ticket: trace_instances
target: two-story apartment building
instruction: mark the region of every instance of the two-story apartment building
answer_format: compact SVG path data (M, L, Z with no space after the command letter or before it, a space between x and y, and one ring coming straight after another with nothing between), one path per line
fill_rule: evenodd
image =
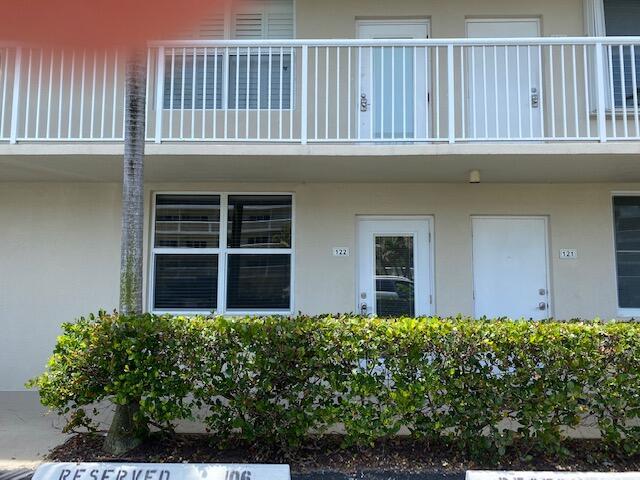
M442 315L630 318L640 313L640 8L638 0L395 0L238 0L179 39L149 43L147 97L145 285L147 310L157 312L215 312L227 314L357 312L382 315ZM118 301L124 78L123 56L115 52L69 51L5 44L0 54L0 390L17 390L44 366L62 322L100 308L114 309Z

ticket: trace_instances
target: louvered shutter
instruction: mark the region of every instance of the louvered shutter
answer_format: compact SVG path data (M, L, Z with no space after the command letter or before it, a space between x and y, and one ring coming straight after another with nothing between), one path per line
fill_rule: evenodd
M229 82L229 108L246 108L248 100L249 108L289 109L291 98L291 83L290 74L292 66L292 53L290 49L284 49L280 58L280 49L276 47L272 51L270 64L267 49L263 49L259 59L253 49L248 63L246 54L234 55L230 56L230 79L235 79L238 68L238 97L236 100L235 82ZM232 26L232 36L236 39L293 39L293 0L241 0L235 3ZM268 75L262 74L259 87L257 80L258 61L262 72L270 71L271 83ZM250 69L249 90L247 96L247 69L248 65ZM269 82L271 86L271 106L269 102ZM280 98L280 83L282 83L282 98ZM258 106L258 95L261 99Z
M293 0L240 0L235 5L232 26L232 37L239 39L293 39Z
M184 33L180 38L187 39L196 39L209 40L224 39L225 35L225 17L224 13L216 12L217 13L212 13L204 17L196 27L189 31Z
M206 90L207 100L205 108L210 109L214 107L214 96L216 108L223 108L223 76L227 74L228 82L227 108L252 108L290 109L292 96L291 72L293 61L292 49L274 47L270 58L267 48L263 48L259 57L254 46L249 54L246 49L229 49L229 72L223 72L224 59L222 53L218 54L214 76L214 63L216 59L213 53L207 54L207 81ZM247 40L276 39L290 39L294 37L294 11L293 0L237 0L233 3L229 26L231 38ZM182 49L175 49L174 58L167 57L165 63L164 108L193 108L201 109L203 101L202 94L204 78L204 54L196 54L196 91L192 93L193 77L193 52L189 48L186 57L182 58ZM195 29L181 36L185 39L201 39L212 40L225 38L225 18L223 12L206 16ZM214 77L218 78L216 92L213 92ZM258 85L258 63L262 74ZM238 92L236 92L236 75L238 80ZM251 75L246 75L249 66ZM247 79L249 83L249 89L247 94ZM269 106L269 89L271 101Z
M234 16L234 22L233 35L235 39L263 39L263 24L264 24L262 12L253 12L251 13L236 13Z

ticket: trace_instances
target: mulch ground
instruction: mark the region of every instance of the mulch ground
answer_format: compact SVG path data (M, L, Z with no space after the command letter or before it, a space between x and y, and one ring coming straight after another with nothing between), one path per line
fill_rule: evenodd
M370 448L340 448L340 438L336 436L310 441L295 451L279 451L239 442L227 441L224 449L212 435L198 434L154 435L145 443L122 457L113 457L102 452L103 434L86 434L73 435L68 441L51 451L48 460L69 462L88 461L168 462L211 463L289 463L293 472L304 473L323 471L334 471L344 473L352 473L368 470L380 470L410 473L422 472L445 473L463 472L469 469L544 470L581 471L640 471L640 455L631 456L604 451L598 441L588 440L576 440L567 444L568 454L563 458L533 455L522 445L508 452L502 461L493 461L488 458L480 460L467 458L444 445L432 445L401 437L381 442Z

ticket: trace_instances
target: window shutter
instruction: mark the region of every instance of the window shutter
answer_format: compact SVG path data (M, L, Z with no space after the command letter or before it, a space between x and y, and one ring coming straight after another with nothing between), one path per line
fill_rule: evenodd
M233 12L231 16L230 26L232 39L294 39L294 11L293 0L237 0L233 5ZM225 13L217 12L207 16L194 28L179 35L180 39L189 39L216 40L225 38Z
M214 13L207 16L201 21L197 27L181 36L184 39L192 39L211 40L224 39L225 35L225 22L224 13Z
M266 38L277 39L290 39L294 38L293 9L293 0L262 0L265 4L267 13L266 31L265 34Z
M248 0L238 2L233 17L232 37L239 39L288 39L293 38L293 0Z
M237 13L234 17L234 26L233 35L235 39L260 39L264 38L263 31L264 22L263 19L263 14L260 12L255 12L253 13Z
M206 18L200 25L199 34L198 38L203 39L223 39L225 35L225 24L224 13L218 13L210 16Z

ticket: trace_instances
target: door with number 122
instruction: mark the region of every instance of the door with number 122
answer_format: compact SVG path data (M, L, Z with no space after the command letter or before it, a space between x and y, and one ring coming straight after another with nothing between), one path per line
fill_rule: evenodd
M433 298L431 284L431 259L430 242L431 218L394 217L361 217L358 223L358 287L357 312L364 315L393 316L415 316L432 314Z

